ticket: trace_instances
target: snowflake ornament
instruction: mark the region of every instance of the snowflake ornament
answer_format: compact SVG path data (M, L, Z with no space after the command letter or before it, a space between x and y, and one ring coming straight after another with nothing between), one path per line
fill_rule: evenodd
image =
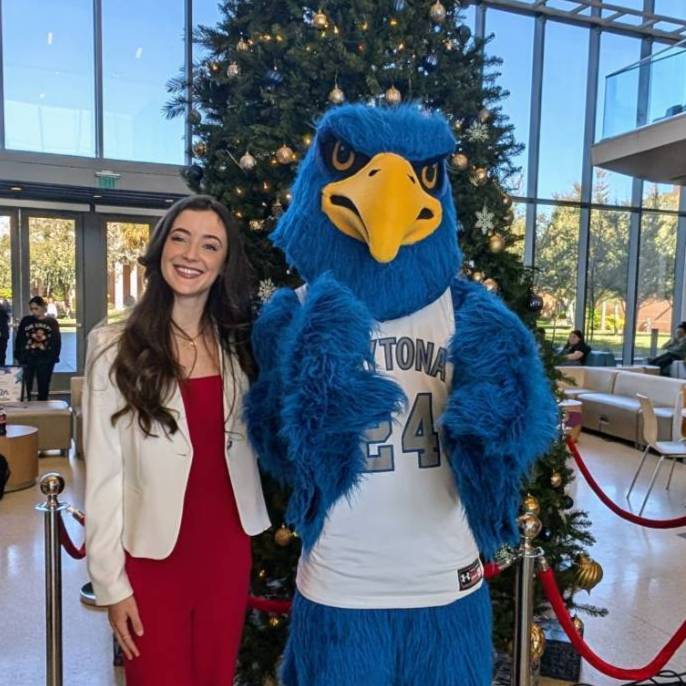
M260 281L257 294L260 301L265 304L269 301L276 290L275 284L273 282L271 278L268 278Z
M480 143L481 142L485 142L489 140L489 131L487 125L479 121L474 121L468 128L465 133L465 137L472 142Z
M489 210L484 203L483 210L475 212L476 220L474 226L480 229L485 236L490 231L494 229L495 225L494 221L495 217L494 213Z

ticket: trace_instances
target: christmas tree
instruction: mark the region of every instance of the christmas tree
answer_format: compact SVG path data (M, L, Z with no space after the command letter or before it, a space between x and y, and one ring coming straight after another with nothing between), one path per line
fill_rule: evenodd
M543 302L532 290L534 274L522 266L517 245L522 233L514 229L513 201L507 190L519 171L511 161L521 150L500 104L506 95L497 84L497 58L486 57L487 45L473 38L456 0L327 0L309 8L294 0L228 0L222 4L222 20L217 27L200 27L196 37L208 56L194 66L191 104L186 99L186 85L180 79L170 84L175 96L168 109L171 116L190 111L194 137L192 165L184 172L191 189L216 196L229 207L242 230L260 285L260 298L267 298L274 287L300 283L267 239L281 214L287 210L297 164L311 144L316 121L325 109L346 102L362 102L388 107L410 100L443 112L452 124L459 146L451 160L452 185L459 218L464 275L497 292L533 328ZM576 559L592 541L585 513L575 511L565 488L572 476L563 442L558 443L537 466L527 492L538 500L545 548L572 605L571 592L575 585ZM253 593L261 597L291 598L300 546L295 535L281 524L288 495L269 483L266 489L273 522L278 526L255 541ZM287 634L287 617L252 611L248 618L239 669L241 684L263 684L271 681ZM512 572L492 583L498 645L505 648L512 635ZM552 384L555 380L554 355L548 343L540 342Z

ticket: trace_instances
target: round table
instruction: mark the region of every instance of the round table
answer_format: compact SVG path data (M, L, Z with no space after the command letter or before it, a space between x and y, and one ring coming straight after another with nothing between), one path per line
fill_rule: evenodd
M10 472L10 477L5 488L5 493L31 487L35 484L38 476L38 429L30 426L7 424L7 436L0 436L0 452L8 461Z

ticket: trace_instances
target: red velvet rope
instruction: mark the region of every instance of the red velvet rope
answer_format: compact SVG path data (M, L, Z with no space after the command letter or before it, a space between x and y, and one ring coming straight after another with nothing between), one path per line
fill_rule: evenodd
M588 468L580 454L575 443L571 437L567 436L566 440L568 448L585 479L591 488L602 502L611 510L616 514L626 520L647 528L660 529L669 529L682 527L686 526L686 516L664 520L658 520L641 517L621 508L606 495L591 474Z
M594 653L581 636L574 625L558 588L552 568L538 571L538 577L542 584L546 595L561 625L565 631L576 651L592 666L600 672L616 679L639 681L644 681L658 674L686 639L686 621L684 621L675 634L651 662L643 667L634 669L619 668L605 661Z
M58 517L59 540L62 546L71 557L75 559L82 559L86 556L85 543L79 548L74 544L65 527L61 514Z
M504 567L501 567L498 563L494 562L488 562L483 565L484 574L484 578L487 580L493 579L497 576L503 571Z
M250 596L248 600L248 608L271 614L287 614L291 611L292 602L289 600L277 600L260 597Z

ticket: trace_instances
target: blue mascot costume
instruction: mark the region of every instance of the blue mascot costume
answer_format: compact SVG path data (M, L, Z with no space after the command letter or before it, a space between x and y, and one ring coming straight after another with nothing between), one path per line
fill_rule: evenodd
M286 517L303 541L289 639L280 674L285 686L490 686L492 666L491 607L480 558L490 559L501 545L517 541L516 519L523 476L555 436L558 419L555 404L533 337L516 316L482 286L457 277L461 262L456 215L445 162L456 146L446 119L412 105L389 108L346 105L326 113L294 183L292 203L272 237L307 283L300 290L280 289L262 310L252 338L260 372L246 402L249 431L265 469L293 489Z

